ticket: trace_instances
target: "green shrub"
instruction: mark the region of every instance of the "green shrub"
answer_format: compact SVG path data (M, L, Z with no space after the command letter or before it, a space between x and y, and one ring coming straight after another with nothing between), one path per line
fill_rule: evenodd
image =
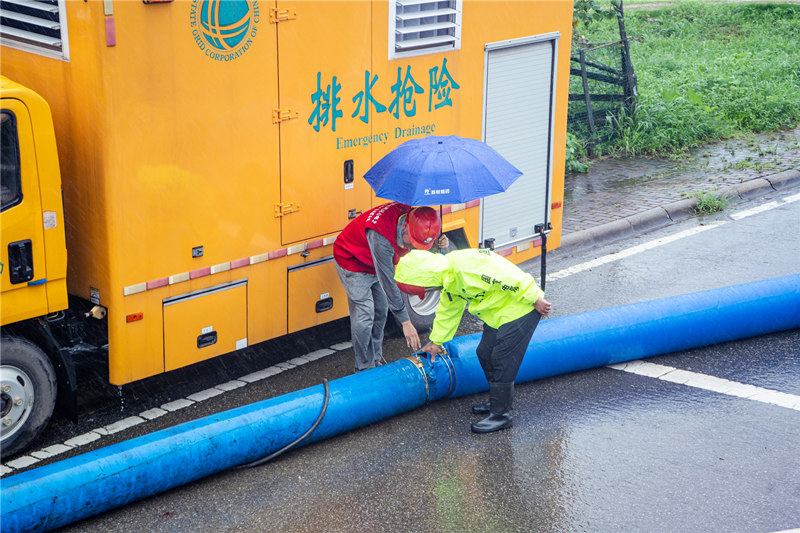
M575 136L567 132L566 151L566 160L565 165L567 171L584 173L588 172L588 166L580 161L579 158L584 157L586 154L583 146L576 136Z

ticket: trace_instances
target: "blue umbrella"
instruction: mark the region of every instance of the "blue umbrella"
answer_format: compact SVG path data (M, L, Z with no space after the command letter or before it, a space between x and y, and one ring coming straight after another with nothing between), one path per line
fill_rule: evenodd
M522 173L488 145L478 140L456 136L429 136L423 138L408 140L390 152L374 165L364 176L378 197L414 206L445 205L463 203L505 191Z

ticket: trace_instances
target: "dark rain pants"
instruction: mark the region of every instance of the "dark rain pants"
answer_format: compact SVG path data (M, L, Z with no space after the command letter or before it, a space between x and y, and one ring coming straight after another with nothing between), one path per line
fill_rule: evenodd
M505 324L496 329L484 324L483 334L476 351L480 364L489 383L513 383L515 379L533 334L541 317L540 313L534 309L530 313L520 318Z

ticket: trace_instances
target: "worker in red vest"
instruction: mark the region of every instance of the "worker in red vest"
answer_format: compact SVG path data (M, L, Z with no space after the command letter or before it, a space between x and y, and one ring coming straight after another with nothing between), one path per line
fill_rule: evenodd
M444 234L439 238L441 223L438 213L430 207L412 207L394 202L381 205L363 213L347 225L334 242L334 257L339 277L348 297L352 341L355 354L355 372L381 365L383 333L389 309L400 323L408 346L417 351L421 345L419 336L409 317L401 294L394 280L394 267L402 256L412 248L429 250L436 242L440 248L446 248L450 243Z

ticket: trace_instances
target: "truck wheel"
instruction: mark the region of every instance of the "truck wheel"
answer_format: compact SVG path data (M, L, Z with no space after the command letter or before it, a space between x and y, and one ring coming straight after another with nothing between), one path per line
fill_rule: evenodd
M422 332L429 331L432 327L435 316L435 312L439 302L440 294L439 290L426 291L424 299L421 299L417 296L401 292L403 299L411 321L418 332Z
M5 458L22 450L33 440L46 425L53 412L56 396L56 375L50 360L42 350L32 343L24 339L16 337L2 337L2 360L0 360L0 454Z

